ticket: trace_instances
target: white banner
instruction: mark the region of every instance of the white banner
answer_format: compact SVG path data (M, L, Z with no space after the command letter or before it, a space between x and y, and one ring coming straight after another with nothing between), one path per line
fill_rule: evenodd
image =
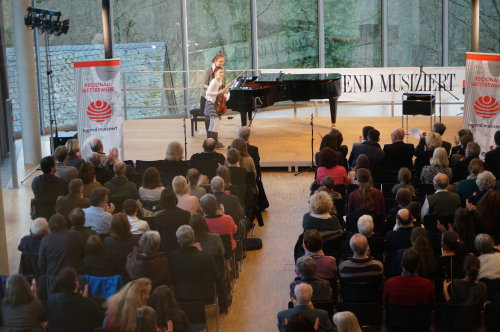
M464 127L471 129L474 133L474 141L480 145L481 149L481 158L484 159L485 153L489 151L491 146L495 147L494 138L494 133L500 129L499 103L500 101L500 54L489 54L468 52L466 55L466 93L464 107Z
M451 101L458 102L463 101L464 96L462 90L465 77L465 67L422 67L425 73L421 73L419 67L392 67L390 68L336 68L292 69L261 69L260 73L277 73L282 72L286 74L307 74L338 73L342 75L342 94L339 101L388 101L401 102L403 93L408 92L436 92L436 102L440 102L438 91L441 89L441 100L444 102ZM444 90L449 91L459 99L458 101L452 96ZM438 82L445 88L440 88Z
M82 156L87 159L90 154L90 142L92 138L98 138L102 140L105 154L115 147L119 149L119 159L123 159L122 114L122 110L120 78L120 59L110 59L108 60L99 60L79 62L74 62L76 89L76 95L78 119L78 136L81 148Z

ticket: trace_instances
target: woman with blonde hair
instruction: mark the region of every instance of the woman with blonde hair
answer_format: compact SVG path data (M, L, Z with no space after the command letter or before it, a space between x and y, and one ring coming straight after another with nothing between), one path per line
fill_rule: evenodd
M356 317L352 312L346 311L342 311L344 312L338 312L333 315L333 322L337 328L337 332L362 332L362 330Z
M106 309L105 328L116 331L125 332L135 332L136 328L136 310L141 307L146 306L150 297L152 287L150 279L146 278L140 278L125 285L120 291L109 298L106 303Z
M421 173L424 166L428 165L435 149L441 147L442 143L441 135L437 133L433 132L426 134L425 132L420 135L420 139L419 143L416 147L414 153L416 157L414 166L415 168L415 176L419 179Z
M90 197L90 192L95 188L103 186L99 181L96 180L95 167L92 162L85 162L80 165L79 171L79 176L82 180L84 185L83 188L83 195L86 199Z
M180 175L186 176L189 166L188 161L184 161L184 150L182 145L178 141L173 141L168 144L166 152L165 158L162 163L160 171L168 176L164 179L165 183L169 183L175 176Z
M78 139L71 139L67 141L65 145L68 150L68 155L66 163L70 166L73 166L79 169L81 165L85 162L85 160L81 158L80 146L79 143Z
M177 207L178 207L191 213L192 214L201 212L200 204L198 198L190 194L191 192L190 188L187 182L187 179L183 176L176 176L172 181L172 188L175 193L177 197L178 201Z
M434 149L432 156L430 159L430 165L424 166L420 176L420 180L422 184L433 184L433 179L438 173L442 173L447 175L451 180L452 176L452 170L449 166L449 161L448 156L445 149L440 147Z
M206 194L206 190L198 184L201 175L199 171L198 170L194 168L190 168L187 172L187 178L188 182L191 192L191 194L199 199L204 195Z
M165 189L161 181L160 173L156 167L148 167L143 174L142 185L139 189L139 197L141 200L156 201L160 201L161 192Z
M314 229L320 232L341 231L342 229L339 219L335 215L331 215L331 211L334 207L333 202L329 194L324 191L316 191L309 199L309 211L304 215L302 224L304 232Z
M240 155L240 162L239 160L240 167L244 168L248 173L253 173L255 177L256 175L256 170L255 165L253 160L248 153L248 150L246 142L242 139L236 139L231 143L230 148L234 148L238 150Z

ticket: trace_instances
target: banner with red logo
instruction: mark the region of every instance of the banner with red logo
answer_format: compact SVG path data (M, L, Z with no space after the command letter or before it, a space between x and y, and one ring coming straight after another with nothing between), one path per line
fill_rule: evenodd
M78 136L81 148L82 157L86 159L91 155L90 143L93 138L97 138L101 139L106 154L114 147L118 148L119 154L119 158L123 160L122 119L122 109L120 81L120 59L110 59L108 60L99 60L79 62L74 62L76 89L76 96L78 120Z
M474 133L474 140L481 146L481 158L484 159L485 153L489 151L491 146L495 147L494 136L495 132L500 129L500 54L470 53L466 53L466 90L464 106L464 128L470 128Z

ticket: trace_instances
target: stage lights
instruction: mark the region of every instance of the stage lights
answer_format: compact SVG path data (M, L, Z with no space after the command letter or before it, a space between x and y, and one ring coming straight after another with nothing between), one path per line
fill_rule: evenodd
M68 33L69 27L69 19L61 21L61 12L50 10L41 9L32 7L27 7L27 14L24 18L25 24L29 29L38 28L41 34L45 33L49 34L53 34L57 36Z

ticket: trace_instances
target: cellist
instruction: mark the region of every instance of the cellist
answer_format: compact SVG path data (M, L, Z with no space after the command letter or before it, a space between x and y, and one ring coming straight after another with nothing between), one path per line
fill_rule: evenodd
M216 142L216 148L222 148L225 146L218 141L218 132L220 120L220 116L216 109L216 103L217 97L221 95L227 99L229 99L229 90L227 87L223 87L223 83L225 75L225 70L221 67L216 67L214 70L214 78L211 80L206 92L206 101L205 105L204 114L210 118L210 122L207 134L208 138L213 138Z

